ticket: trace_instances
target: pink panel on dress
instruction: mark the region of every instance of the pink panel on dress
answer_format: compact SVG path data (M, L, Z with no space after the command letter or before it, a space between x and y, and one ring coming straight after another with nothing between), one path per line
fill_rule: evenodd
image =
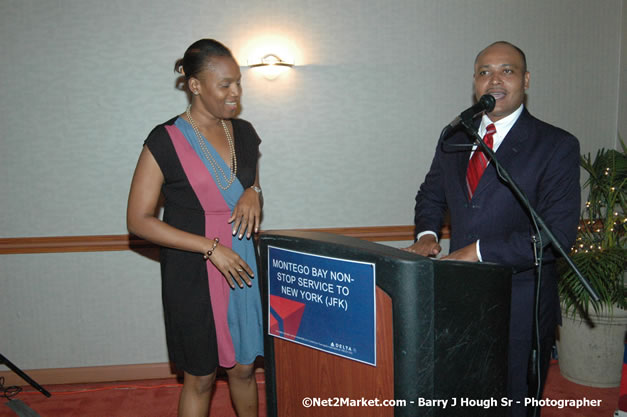
M193 189L205 212L205 236L211 239L218 237L221 245L231 248L232 242L231 226L227 222L231 214L230 209L224 200L213 178L202 161L182 133L176 126L168 125L166 129L171 137L173 144L186 175ZM235 365L235 353L227 319L229 301L231 289L222 274L211 262L207 261L208 280L211 302L214 318L218 347L218 354L220 366L229 368Z

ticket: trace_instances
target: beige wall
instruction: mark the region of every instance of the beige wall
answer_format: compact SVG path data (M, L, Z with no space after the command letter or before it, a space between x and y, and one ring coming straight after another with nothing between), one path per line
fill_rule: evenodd
M579 136L584 153L615 144L619 110L625 127L625 78L619 79L621 42L625 51L625 0L572 0L453 0L447 1L297 0L217 2L194 0L179 3L163 0L60 0L56 1L8 0L0 2L0 178L0 237L125 233L124 214L129 183L141 145L151 128L185 109L185 95L174 88L173 63L193 40L212 36L228 44L243 65L251 48L262 39L284 39L295 55L297 68L271 82L242 66L244 92L242 117L253 122L262 139L261 179L266 201L263 229L411 224L415 192L427 171L440 129L472 102L472 62L478 50L495 40L510 40L526 51L532 77L527 102L532 113ZM88 254L4 255L0 258L0 350L25 369L166 361L157 263L129 251Z
M535 114L578 135L584 152L614 142L617 125L619 58L623 0L602 0L603 6L584 0L516 1L512 0L394 1L237 1L211 8L211 2L189 1L178 10L165 0L117 2L66 0L48 2L4 1L0 5L0 49L5 64L0 67L0 120L2 127L0 162L2 206L0 236L27 236L125 233L124 214L129 182L143 140L153 126L185 110L186 96L174 88L173 63L193 40L210 35L227 43L243 64L252 45L267 37L286 38L300 66L272 83L243 66L243 116L255 125L263 140L261 174L267 202L263 228L318 227L411 224L414 192L427 170L440 129L472 101L472 61L479 49L496 39L508 39L526 50L532 75L528 99L529 109Z

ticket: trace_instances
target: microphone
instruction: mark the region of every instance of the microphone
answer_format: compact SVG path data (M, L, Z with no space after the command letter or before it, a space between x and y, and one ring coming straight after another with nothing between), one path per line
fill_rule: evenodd
M489 112L493 110L495 106L495 98L489 94L485 94L480 98L476 104L465 110L449 124L445 129L447 131L454 128L459 125L463 121L469 121L473 119L476 115L482 112Z

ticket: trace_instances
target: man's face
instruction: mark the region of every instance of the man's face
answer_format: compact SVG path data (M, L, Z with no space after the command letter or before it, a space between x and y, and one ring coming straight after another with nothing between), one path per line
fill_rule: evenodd
M484 94L491 94L496 100L495 107L492 112L488 113L488 117L494 122L506 117L517 109L523 103L525 91L529 86L529 73L525 69L523 59L519 52L511 46L506 44L495 44L482 51L476 59L474 77L474 87L477 100Z

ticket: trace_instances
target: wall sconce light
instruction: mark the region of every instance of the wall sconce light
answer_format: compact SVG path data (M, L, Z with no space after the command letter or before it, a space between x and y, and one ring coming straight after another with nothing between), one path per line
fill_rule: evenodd
M274 54L268 54L259 59L248 59L248 66L251 68L259 68L266 79L272 80L276 78L284 72L295 65L292 57L285 60Z
M282 60L281 58L274 54L267 54L259 60L253 61L249 60L248 63L249 67L253 68L258 67L267 66L271 66L275 65L280 66L293 67L294 65L293 59L291 62Z

